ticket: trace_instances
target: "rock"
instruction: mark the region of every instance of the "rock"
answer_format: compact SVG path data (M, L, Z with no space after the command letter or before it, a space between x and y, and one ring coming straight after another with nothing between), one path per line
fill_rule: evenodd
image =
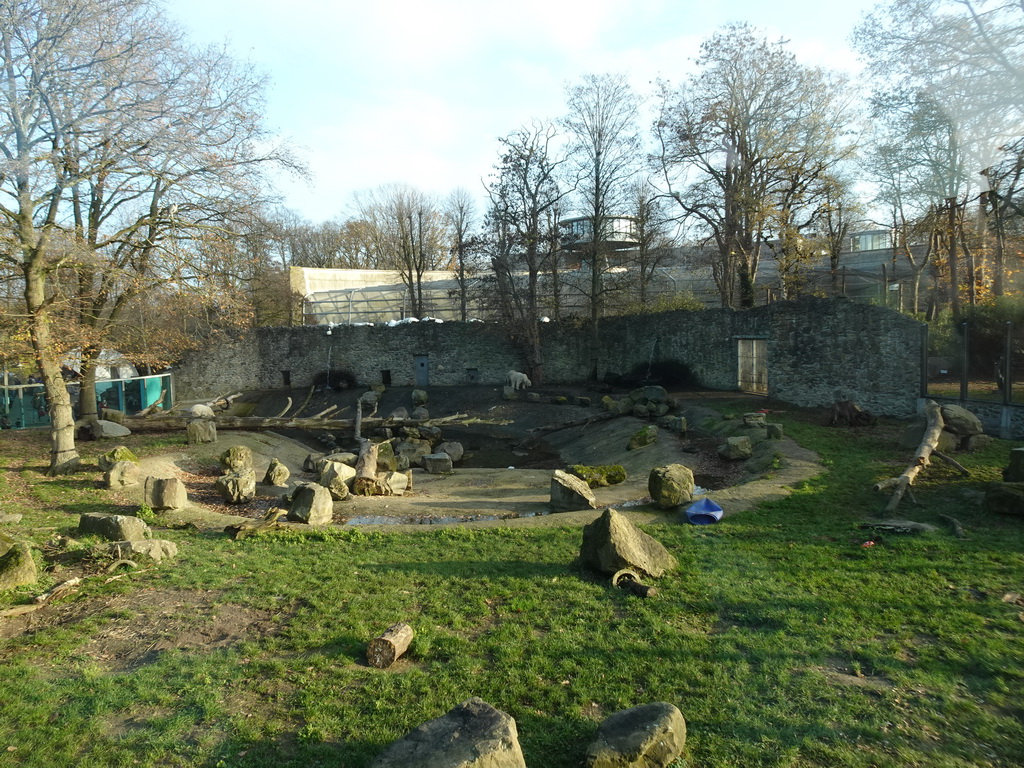
M766 427L766 414L758 412L751 412L743 414L743 422L745 427L752 428L762 428Z
M234 445L223 452L219 458L219 462L222 469L225 473L237 473L246 470L252 469L252 451L249 447L242 445Z
M339 452L331 453L324 457L326 460L338 462L354 467L357 463L358 457L356 453L345 451ZM378 454L380 449L379 447Z
M112 448L98 457L97 464L102 471L106 471L110 469L119 461L129 461L137 464L140 460L130 449L123 445L119 445Z
M97 440L117 438L131 435L130 429L114 422L102 419L84 419L76 422L76 434L84 431L88 433L92 438Z
M648 491L655 505L663 509L669 509L691 502L695 485L693 473L689 468L681 464L672 464L651 470L648 482Z
M423 439L407 438L394 446L394 451L397 456L402 456L406 457L411 465L422 466L422 457L434 452L429 441Z
M766 423L767 437L770 440L782 440L784 437L784 426L780 423Z
M203 404L197 404L192 406L188 410L188 415L193 418L208 419L215 419L215 413L211 407Z
M308 472L314 472L319 473L318 465L326 457L325 454L319 453L308 453L303 462L303 471Z
M580 407L587 408L591 407L592 401L591 397L583 396L574 396L572 400L573 404Z
M1009 456L1009 465L1003 469L1002 475L1005 482L1012 483L1024 482L1024 447L1011 449Z
M635 404L630 398L626 397L619 400L616 404L615 411L621 415L627 415L631 413Z
M553 511L569 511L598 508L597 502L587 483L580 479L560 470L556 470L552 478L550 488L550 506Z
M409 411L404 407L400 407L395 409L390 413L388 418L396 421L407 420L409 419Z
M569 466L568 471L588 484L589 488L602 487L619 484L625 481L627 477L626 469L621 465L609 465L591 466L578 464Z
M428 393L421 389L414 389L411 394L412 403L414 407L424 406L429 402Z
M583 565L596 571L611 575L624 568L640 571L644 574L653 577L658 577L677 567L677 561L660 542L642 531L616 510L609 508L601 517L584 527L580 558Z
M658 435L658 428L654 425L648 425L639 430L631 437L627 446L627 450L634 450L639 448L656 442Z
M366 392L358 399L362 407L364 416L375 411L377 409L381 394L381 393L371 390Z
M652 416L659 417L665 416L669 412L670 408L669 403L659 403L655 404L648 405L649 410L653 408L652 412Z
M181 509L187 502L187 491L182 481L178 478L163 478L150 476L146 478L144 484L144 502L154 510L167 509Z
M341 462L325 461L319 479L319 484L327 488L333 500L345 500L350 494L351 484L356 475L355 469Z
M279 487L286 487L290 476L290 469L276 458L272 458L262 481L265 485L269 485Z
M78 533L84 535L97 535L110 541L141 540L151 538L151 531L148 525L142 520L136 516L98 513L85 513L80 516L78 528Z
M503 399L507 401L516 401L520 399L519 392L511 387L507 385L503 387Z
M658 426L672 432L681 434L685 434L687 430L687 420L681 416L666 415L659 418L657 422Z
M136 463L126 460L116 462L113 466L104 473L104 478L103 482L105 488L112 489L133 486L139 484L140 472L139 467Z
M100 415L103 420L107 420L119 425L124 426L126 415L123 411L116 409L103 408Z
M918 448L927 429L927 425L925 419L916 419L905 428L901 436L900 443L900 448L911 450ZM935 449L944 453L954 451L960 438L945 429L940 432L939 439Z
M375 383L371 385L371 390L378 393L378 394L382 394L386 391L387 387L384 383L380 382L381 383Z
M441 717L421 725L399 740L393 743L370 764L370 768L526 768L525 759L518 741L518 735L514 719L476 696L459 704Z
M145 540L130 540L111 543L105 548L108 554L119 559L130 559L137 556L148 556L157 563L166 558L174 558L178 552L176 544L168 540L152 539Z
M542 395L538 392L525 392L525 398L527 402L538 403L542 401Z
M377 477L383 491L382 495L391 496L403 496L409 485L409 478L404 472L386 472Z
M17 524L23 519L23 515L20 513L0 513L0 524Z
M233 472L220 476L215 482L215 488L224 500L230 504L238 504L247 502L256 497L256 477L255 470L251 468Z
M1024 482L1007 482L1005 483L992 483L986 491L984 499L984 508L989 512L1006 515L1011 515L1020 517L1024 516Z
M984 433L984 428L978 417L969 411L957 405L946 404L941 406L941 414L944 424L944 430L960 436L966 436Z
M636 707L610 715L599 727L595 739L589 745L584 765L588 768L667 768L683 753L686 737L686 723L679 709L670 703L660 702Z
M648 418L652 413L650 409L647 405L637 404L633 406L632 415L637 418L644 419Z
M37 580L37 569L30 549L27 543L19 542L8 546L6 550L0 557L0 591L10 590L28 584L34 584Z
M330 524L333 520L333 503L330 491L324 486L314 483L306 483L298 486L292 495L287 520L313 525L323 525Z
M186 423L186 434L188 445L194 445L212 443L217 442L217 427L215 421L207 419L195 419Z
M600 403L603 410L607 412L611 412L617 410L617 401L605 394L601 399Z
M453 473L452 458L448 453L441 452L437 453L428 454L422 457L423 468L430 474L449 474Z
M649 385L632 390L629 394L629 398L635 403L663 403L668 401L669 397L667 392L663 387L655 385Z
M727 438L727 442L718 448L718 455L727 460L738 460L749 459L753 454L752 444L750 437L744 435L742 436L736 436Z
M446 441L437 445L435 449L435 453L445 453L449 455L453 463L461 461L464 455L464 449L461 443L453 441Z
M969 452L974 452L983 450L993 444L994 438L988 435L982 434L976 434L962 438L960 446L961 450Z
M411 419L418 421L425 421L430 418L428 410L424 407L421 406L414 409L411 414Z
M395 452L393 443L389 439L378 443L377 462L377 468L381 471L397 471L399 462Z

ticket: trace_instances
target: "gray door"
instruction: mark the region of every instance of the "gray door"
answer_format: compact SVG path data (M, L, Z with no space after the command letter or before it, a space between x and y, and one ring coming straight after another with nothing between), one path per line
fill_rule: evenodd
M415 381L417 387L424 387L429 386L429 355L414 355Z
M766 351L766 340L760 339L738 339L738 386L741 391L763 394L767 394L768 389Z

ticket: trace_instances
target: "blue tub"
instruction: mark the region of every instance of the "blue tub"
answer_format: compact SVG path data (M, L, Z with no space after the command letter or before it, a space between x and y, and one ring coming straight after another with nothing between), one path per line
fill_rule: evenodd
M720 521L723 514L723 510L718 504L707 498L703 498L689 506L686 510L686 517L691 524L700 525L704 525L716 523Z

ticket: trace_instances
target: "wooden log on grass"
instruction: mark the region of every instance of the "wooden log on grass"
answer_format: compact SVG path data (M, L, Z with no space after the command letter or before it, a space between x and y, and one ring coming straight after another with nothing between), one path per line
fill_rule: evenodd
M390 627L381 635L370 641L367 651L367 658L370 665L380 669L385 669L391 666L400 656L406 652L414 637L414 631L411 626L405 623L398 623Z
M940 407L935 401L928 400L925 406L925 414L927 421L926 430L912 462L896 481L893 494L885 509L885 513L891 513L897 508L900 502L921 471L930 464L930 456L934 453L944 425ZM884 481L876 486L889 485Z

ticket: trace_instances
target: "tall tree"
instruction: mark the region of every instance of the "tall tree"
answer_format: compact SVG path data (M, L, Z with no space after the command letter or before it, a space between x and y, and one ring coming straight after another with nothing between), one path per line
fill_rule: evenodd
M52 423L50 472L73 470L78 462L70 400L60 374L61 340L53 332L57 314L74 315L82 328L98 317L102 326L113 320L120 298L145 288L149 274L183 220L206 227L217 227L255 188L253 182L261 157L254 148L264 137L258 120L261 80L215 51L193 51L147 0L0 0L3 86L0 93L0 224L12 247L1 255L21 271L33 348L46 390ZM77 291L68 292L67 268L76 268Z
M458 288L460 318L464 323L468 318L468 307L469 285L475 271L472 264L473 253L479 246L479 238L473 236L472 232L477 225L475 202L467 189L458 188L451 193L445 202L443 214L452 238L450 250L453 263L453 272Z
M792 227L785 207L823 177L850 152L841 141L847 118L844 82L824 70L800 65L782 41L770 43L745 24L733 24L718 31L702 44L697 72L676 90L663 85L660 114L655 125L659 148L657 161L665 184L685 219L696 224L706 239L714 243L718 253L721 297L724 306L753 306L754 290L762 244L774 226Z
M639 170L642 144L638 129L641 101L622 74L591 75L567 89L567 115L563 122L570 135L570 153L576 167L577 179L576 189L589 222L590 243L586 252L590 273L589 291L592 371L591 376L595 379L598 375L599 325L604 297L604 273L609 268L608 248L613 220L622 215L630 182Z

